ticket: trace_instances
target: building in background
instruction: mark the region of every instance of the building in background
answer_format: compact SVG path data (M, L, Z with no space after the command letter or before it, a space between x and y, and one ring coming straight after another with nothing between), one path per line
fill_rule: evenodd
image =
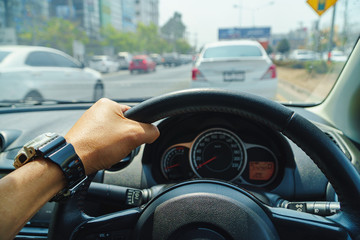
M49 17L48 5L48 1L26 0L0 0L0 27L13 28L16 30L16 33L27 30L33 26L37 25L45 20Z
M82 27L90 38L95 39L100 39L100 25L101 27L100 18L100 11L99 0L50 0L50 17L56 17L70 20L78 23L80 27Z
M97 0L73 0L76 11L76 16L80 16L78 18L81 22L84 29L89 37L95 39L99 39L100 37L100 20L99 1Z
M41 25L49 16L49 8L48 1L26 0L0 0L0 44L17 44L17 35L23 32L31 30L33 26Z
M135 14L135 0L121 0L122 16L122 30L125 31L134 31L136 30L136 26L137 24L135 20L136 15Z
M100 26L103 27L109 26L109 25L120 31L122 30L122 11L121 2L120 0L116 1L106 0L99 0L100 21Z
M122 5L120 0L112 0L111 3L111 25L116 29L120 31L121 29L122 31Z
M0 1L0 29L2 29L6 27L5 24L5 12L6 14L5 9L4 2L2 1Z
M112 25L111 20L112 10L111 6L112 2L111 0L99 0L99 4L100 24L101 27L105 27L109 25Z
M150 25L152 23L156 25L157 27L159 24L159 0L134 0L136 5L136 22L138 23L142 23L146 25Z

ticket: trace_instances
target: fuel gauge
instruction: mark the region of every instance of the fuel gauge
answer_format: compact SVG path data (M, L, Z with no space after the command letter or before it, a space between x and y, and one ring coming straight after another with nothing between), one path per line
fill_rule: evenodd
M170 148L166 150L162 157L161 162L161 169L163 174L166 179L171 180L184 180L193 177L193 174L189 165L189 157L188 159L189 152L189 148L182 146L176 146Z

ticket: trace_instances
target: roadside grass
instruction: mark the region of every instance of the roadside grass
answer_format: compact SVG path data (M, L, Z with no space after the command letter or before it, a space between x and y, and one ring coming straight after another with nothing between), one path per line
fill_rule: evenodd
M317 73L320 71L315 71L316 67L312 67L311 62L308 62L304 64L303 63L303 67L298 64L290 63L277 64L277 72L279 81L294 85L294 86L312 93L312 94L321 98L325 98L329 92L336 81L339 74L342 68L344 63L338 63L332 64L327 66L327 71L324 73ZM320 63L314 62L314 66Z

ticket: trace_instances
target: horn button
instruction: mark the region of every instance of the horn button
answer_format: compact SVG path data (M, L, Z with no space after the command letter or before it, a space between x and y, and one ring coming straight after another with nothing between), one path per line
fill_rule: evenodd
M135 239L149 239L149 235L154 239L164 240L171 239L177 240L190 239L207 239L211 240L234 239L278 239L277 233L270 219L254 198L248 193L232 185L223 182L206 180L188 182L177 185L166 191L159 196L146 207L137 224L135 231L138 234Z

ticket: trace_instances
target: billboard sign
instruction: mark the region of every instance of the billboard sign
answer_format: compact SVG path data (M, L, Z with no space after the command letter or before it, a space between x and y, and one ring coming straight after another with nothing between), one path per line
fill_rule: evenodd
M241 39L257 39L270 38L271 31L271 27L253 27L251 28L223 28L219 29L218 34L219 41L220 40Z

